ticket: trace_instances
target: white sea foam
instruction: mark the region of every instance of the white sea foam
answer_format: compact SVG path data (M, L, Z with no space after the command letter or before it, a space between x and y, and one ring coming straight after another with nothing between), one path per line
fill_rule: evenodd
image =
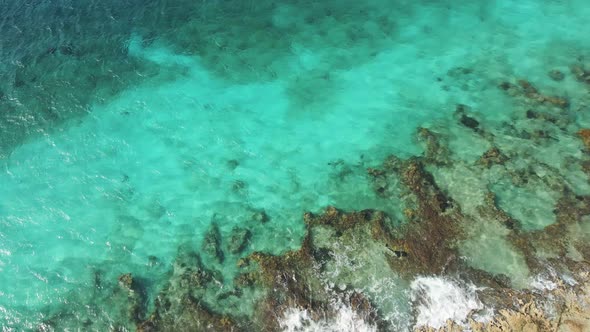
M350 307L342 305L338 308L336 317L329 319L314 320L310 316L308 311L295 308L288 309L280 323L281 328L285 332L338 332L342 331L359 332L369 332L376 331L376 327L366 322L356 313Z
M537 275L531 280L530 285L532 288L541 291L550 291L554 290L557 286L557 284L551 280L546 277L541 275Z
M417 313L416 322L416 326L428 326L436 328L442 327L448 319L459 323L464 322L471 312L484 309L483 305L477 297L475 286L460 283L450 279L439 277L418 277L411 283L411 297Z

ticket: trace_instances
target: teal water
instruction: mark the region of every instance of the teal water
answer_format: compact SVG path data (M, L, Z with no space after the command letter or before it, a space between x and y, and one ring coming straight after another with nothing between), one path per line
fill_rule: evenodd
M347 210L375 208L403 220L402 205L376 195L364 171L391 154L406 157L424 152L414 135L418 127L431 127L445 134L457 160L470 164L491 146L464 127L454 126L456 104L468 104L496 137L495 143L515 154L528 151L519 163L527 165L533 157L548 168L558 169L577 194L590 194L587 178L579 167L568 164L568 158L584 158L575 128L588 127L588 87L575 80L568 67L574 63L588 63L590 44L586 30L590 7L586 1L502 1L465 3L460 1L182 1L0 1L0 108L0 167L0 325L7 331L36 329L49 318L60 317L79 329L93 319L90 329L116 325L117 315L109 311L109 289L116 287L118 275L129 272L145 281L148 306L167 279L179 246L189 242L198 249L213 221L219 226L222 237L228 239L234 226L249 227L252 235L244 253L226 253L222 263L204 253L203 262L220 270L227 281L237 273L236 261L254 251L280 253L300 247L304 231L302 214L332 205ZM556 222L552 211L561 193L526 185L515 189L491 173L483 175L458 162L457 173L433 169L441 187L472 212L487 188L496 192L500 206L530 231ZM504 80L529 79L543 94L568 96L572 121L564 130L551 132L554 141L531 144L502 134L519 110L498 84ZM472 236L460 248L476 268L506 275L524 288L531 276L522 257L507 244L489 250L506 239L505 231L475 219ZM380 276L365 286L390 312L389 318L402 329L409 329L408 285L394 276ZM250 300L228 302L217 310L250 313L255 296ZM566 74L562 81L551 80L547 72L557 69ZM255 220L262 210L269 217L266 223Z

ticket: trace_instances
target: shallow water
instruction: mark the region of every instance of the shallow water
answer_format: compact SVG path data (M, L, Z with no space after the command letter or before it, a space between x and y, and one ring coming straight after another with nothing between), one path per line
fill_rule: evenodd
M131 273L145 283L148 306L167 279L179 246L188 242L198 250L213 221L227 240L235 226L250 228L251 237L244 251L233 255L226 247L223 262L203 253L203 264L219 269L227 281L237 274L236 261L257 250L277 254L300 247L304 232L303 213L333 205L345 210L374 208L387 212L398 223L404 223L402 203L376 195L365 172L391 154L407 158L425 151L415 138L417 127L429 127L445 135L458 167L431 170L440 187L461 204L464 214L473 216L470 235L458 247L472 267L507 276L519 287L527 287L532 277L521 254L506 239L508 231L482 221L475 211L488 189L496 193L499 206L517 220L525 231L539 230L555 222L553 208L562 193L548 185L550 169L556 169L578 196L590 193L586 175L567 158L583 159L582 144L574 132L590 123L587 110L588 86L577 81L568 68L575 63L588 63L590 44L585 29L590 7L585 1L502 1L466 4L458 1L257 1L61 1L0 2L0 108L1 150L0 199L0 324L7 330L33 329L49 318L92 329L116 325L117 315L108 311L108 293L122 273ZM497 86L500 82L526 78L545 94L568 97L572 121L561 130L553 131L549 142L520 139L508 131L545 125L515 120L515 114L525 110ZM538 179L516 188L497 168L483 173L471 166L491 144L456 122L456 104L465 104L495 138L493 143L514 156L514 169L537 168ZM353 287L367 291L392 314L391 321L412 328L402 317L410 314L410 286L392 273L389 286L380 273L377 279ZM439 326L448 318L460 319L478 300L461 293L460 284L449 281L451 295L432 296L435 302L462 299L468 304L431 323ZM215 310L251 314L256 294L250 298ZM296 332L308 325L293 319L311 319L293 308L282 327ZM423 277L413 287L444 287L445 281ZM432 309L419 308L417 323L425 324ZM551 80L547 72L558 69L566 74L562 81ZM264 224L254 217L264 210L269 220ZM65 310L81 318L55 314ZM356 330L372 329L360 321ZM220 289L232 287L228 281Z

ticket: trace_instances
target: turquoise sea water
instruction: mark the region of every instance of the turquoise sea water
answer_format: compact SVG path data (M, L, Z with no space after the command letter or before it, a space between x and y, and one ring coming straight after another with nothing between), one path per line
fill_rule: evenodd
M0 1L0 262L0 325L5 331L35 329L49 319L67 321L71 328L99 330L116 325L117 315L109 305L111 289L117 287L117 276L130 272L145 284L147 307L166 281L179 246L188 243L199 249L213 222L218 225L222 238L229 238L235 226L250 228L251 237L244 252L233 254L225 249L223 263L203 253L203 263L220 270L227 281L237 273L236 261L254 251L280 253L300 247L304 231L302 214L332 205L345 210L374 208L385 211L403 224L402 205L375 194L365 170L380 163L389 154L407 157L424 153L414 136L418 127L431 127L446 136L458 165L454 172L432 169L440 187L463 204L464 213L473 212L485 189L497 194L500 207L517 219L525 230L537 230L556 222L552 211L561 193L530 186L515 188L490 173L482 175L468 166L490 147L487 141L475 136L470 129L456 125L456 104L467 104L504 150L529 153L518 162L525 165L533 155L545 168L559 169L576 194L590 194L587 178L568 158L582 158L582 142L575 136L576 128L589 126L588 87L577 81L568 68L575 63L590 63L590 39L586 38L590 5L585 1L363 1L161 1ZM526 77L543 93L568 97L572 121L564 130L551 132L551 142L530 143L506 134L506 122L520 128L514 114L522 111L497 84ZM474 218L471 235L459 248L475 268L506 275L525 288L531 276L522 257L505 241L505 231ZM390 312L386 316L402 330L411 328L408 282L375 272L376 277L364 287ZM228 301L215 310L249 313L256 294L249 300ZM566 77L556 82L547 73L559 69ZM232 286L227 282L219 284L220 291ZM263 210L269 221L259 222Z

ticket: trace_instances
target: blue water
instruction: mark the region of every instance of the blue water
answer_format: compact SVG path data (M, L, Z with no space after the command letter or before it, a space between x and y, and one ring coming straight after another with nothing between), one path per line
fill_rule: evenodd
M376 195L364 170L379 163L389 154L407 157L424 152L414 135L420 125L443 131L458 160L472 164L490 145L454 124L455 104L469 104L480 120L497 132L496 143L515 153L530 148L542 163L561 170L578 194L590 193L587 180L581 170L566 163L568 157L582 158L581 144L574 129L590 125L585 105L588 90L567 69L574 62L588 63L590 44L586 31L590 8L586 1L502 1L465 3L458 1L204 1L0 1L0 118L0 324L5 331L33 329L57 312L67 311L96 321L91 329L100 330L117 318L105 306L120 274L130 272L144 279L151 300L165 282L179 246L187 242L199 248L213 220L226 238L235 225L251 229L252 237L244 253L226 255L223 264L205 255L204 262L219 269L229 281L237 273L236 261L255 250L278 254L300 246L304 229L301 214L333 205L346 210L376 208L402 220L401 205ZM472 212L484 189L493 188L501 206L531 231L554 223L552 208L560 193L526 186L517 190L488 173L484 176L459 164L457 173L433 171L443 188ZM546 94L568 96L575 121L564 131L554 133L557 141L528 146L499 134L517 111L512 98L497 87L500 82L525 77ZM477 268L508 275L516 284L525 285L530 275L522 256L505 241L505 232L476 219L472 236L460 249ZM407 291L400 281L378 300L399 316L391 320L399 323L409 309L393 300ZM546 73L557 68L565 73L564 81L552 81ZM216 308L250 313L252 300L232 308ZM251 216L263 209L270 220L263 224Z

